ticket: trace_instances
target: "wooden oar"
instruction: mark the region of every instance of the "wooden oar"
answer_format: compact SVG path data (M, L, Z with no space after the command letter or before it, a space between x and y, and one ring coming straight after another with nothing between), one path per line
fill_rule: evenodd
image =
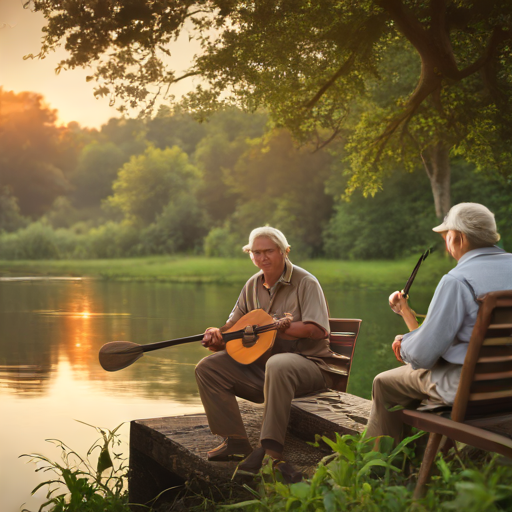
M135 362L143 356L145 352L156 350L163 348L190 342L199 341L203 339L204 333L192 336L142 345L127 341L115 341L109 342L102 346L99 352L99 361L104 370L112 372L120 370L129 366Z
M127 341L117 341L109 342L102 346L99 352L99 361L104 370L112 372L126 368L138 360L147 352L190 342L200 341L204 338L204 333L192 336L163 341L142 345ZM246 333L246 329L240 329L235 331L226 332L221 335L225 342L243 338ZM278 322L260 326L253 326L255 334L265 333L279 328L279 323ZM244 316L239 322L243 320Z

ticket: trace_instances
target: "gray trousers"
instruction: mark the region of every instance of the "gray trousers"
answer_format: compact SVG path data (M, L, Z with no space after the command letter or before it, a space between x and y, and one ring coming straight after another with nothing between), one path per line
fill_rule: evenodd
M264 409L260 440L271 439L283 445L289 420L292 398L325 389L326 383L323 374L315 363L296 353L281 353L271 356L264 366L259 363L244 365L236 362L224 351L219 351L201 360L196 367L196 378L201 398L212 433L224 437L247 437L236 398L239 397L257 403L264 403Z
M403 424L397 415L387 410L395 405L409 406L427 399L429 404L441 404L445 403L437 392L435 383L431 383L431 371L422 369L414 370L407 364L400 367L378 374L373 381L372 397L373 401L366 434L367 437L375 437L385 435L393 437L397 443L402 439Z

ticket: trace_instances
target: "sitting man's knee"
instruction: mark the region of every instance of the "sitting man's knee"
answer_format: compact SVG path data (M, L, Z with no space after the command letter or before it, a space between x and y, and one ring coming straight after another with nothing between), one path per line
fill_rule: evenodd
M287 356L289 354L276 354L271 356L267 361L265 367L265 371L273 373L278 372L286 371L287 367L289 366L289 362Z
M205 357L196 364L195 369L195 375L202 375L207 373L214 369L219 363L217 360L216 354L212 354Z
M372 388L372 395L374 396L388 387L390 383L390 379L389 375L386 374L389 372L382 372L374 377Z

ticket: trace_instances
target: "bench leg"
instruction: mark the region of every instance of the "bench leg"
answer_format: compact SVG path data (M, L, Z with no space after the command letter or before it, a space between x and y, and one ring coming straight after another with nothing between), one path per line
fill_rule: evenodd
M439 446L443 436L440 434L430 433L427 445L419 472L418 479L413 498L415 499L419 499L423 497L425 493L425 486L429 479L432 466L439 448Z

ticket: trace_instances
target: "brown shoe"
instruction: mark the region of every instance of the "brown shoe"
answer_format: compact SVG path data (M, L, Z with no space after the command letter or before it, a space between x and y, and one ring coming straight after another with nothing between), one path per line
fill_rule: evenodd
M281 460L275 460L273 463L273 467L274 471L280 472L282 476L284 481L288 484L297 483L302 481L303 477L302 473L294 468L291 464Z
M263 460L265 456L265 448L259 446L246 458L238 465L237 469L237 473L242 474L256 475L262 467Z
M218 447L212 450L207 453L207 459L210 461L225 461L247 457L253 450L247 438L233 438L227 437Z

